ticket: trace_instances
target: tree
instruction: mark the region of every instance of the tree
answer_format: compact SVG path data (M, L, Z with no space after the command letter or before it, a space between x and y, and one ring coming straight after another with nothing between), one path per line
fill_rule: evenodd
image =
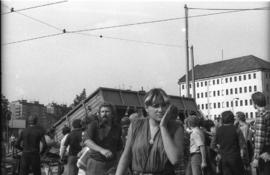
M7 133L8 129L8 122L11 118L11 112L8 108L8 99L6 99L4 95L1 94L1 127L3 136L2 134L1 137L4 137L4 134Z
M76 95L75 99L73 100L73 104L70 105L73 107L77 106L80 102L81 102L86 99L87 95L86 97L86 89L84 88L82 92L81 91L80 95Z

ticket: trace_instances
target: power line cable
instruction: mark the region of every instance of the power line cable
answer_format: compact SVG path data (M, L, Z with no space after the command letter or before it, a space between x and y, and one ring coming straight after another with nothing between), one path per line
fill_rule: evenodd
M266 9L270 7L261 7L259 8L245 9L241 9L237 8L239 9L233 8L234 9L228 8L189 8L187 9L196 10L239 10L243 11L250 10L268 10Z
M55 29L59 31L60 31L64 30L57 27L46 22L40 20L36 18L29 16L17 11L15 11L16 13L31 19L35 21L50 27Z
M101 35L97 35L82 33L74 33L77 34L83 35L87 36L96 37L108 39L118 40L130 42L140 43L147 44L162 46L171 47L176 47L178 48L183 47L185 46L171 44L159 43L155 42L147 41L136 40L123 38L113 37Z
M67 29L63 29L63 32L61 33L50 35L49 35L38 37L28 39L6 43L3 45L13 44L28 41L54 36L66 33L77 33L81 32L98 30L115 28L131 26L146 24L156 23L170 21L174 20L185 19L185 17L179 17L175 18L170 18L166 19L156 20L141 22L126 24L110 26L93 28L76 30L70 31L65 30ZM255 10L253 9L260 10L270 10L266 7L262 7L264 8L245 9L229 11L222 12L212 13L197 15L190 16L187 18L192 18L208 16L222 14L229 13L233 13L237 12ZM266 8L268 9L265 9Z
M26 8L16 10L16 9L13 8L15 7L11 7L9 12L1 13L1 15L4 15L15 12L28 10L41 7L50 6L48 5L53 5L61 3L68 2L68 0L63 0L65 1L61 1L50 3L45 4L41 5L34 6ZM4 5L7 7L9 6Z
M125 24L110 26L100 27L94 28L82 29L70 31L66 31L69 33L83 32L88 31L100 30L107 29L123 27L125 27L139 25L147 24L156 23L164 22L176 20L185 19L185 17L175 17L177 18L172 18L157 20L148 21L133 23ZM243 9L245 10L240 10L228 11L222 12L212 13L197 15L190 16L187 18L192 18L208 16L221 14L230 13L234 13L244 11L253 10L255 9ZM263 8L256 8L256 10L260 10L258 9L264 10L268 10L270 9L265 9L265 7Z
M29 41L41 39L46 38L57 36L65 34L65 32L61 33L58 33L47 35L36 37L31 38L17 41L5 43L1 44L3 45L8 45L18 43Z

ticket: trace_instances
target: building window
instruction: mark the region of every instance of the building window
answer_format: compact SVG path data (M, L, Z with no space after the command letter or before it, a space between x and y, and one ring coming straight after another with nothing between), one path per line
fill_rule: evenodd
M229 102L227 100L226 105L226 107L229 107Z
M249 92L252 92L252 88L253 87L249 86Z
M201 93L201 98L203 98L203 93Z
M235 75L234 79L235 83L237 81L237 77Z
M242 93L242 87L239 88L239 93Z
M246 118L249 118L247 111L246 113Z
M182 85L182 89L184 89L184 85Z
M217 95L220 96L220 91L217 91Z
M201 87L203 87L203 82L201 82Z
M197 93L197 98L199 98L199 93Z
M237 108L238 104L238 101L235 101L235 105Z
M191 84L189 84L189 88L191 88Z
M213 80L213 85L215 85L215 80Z
M255 84L254 88L254 92L258 91L257 90L257 86Z
M243 75L243 79L246 80L246 75Z
M253 118L253 112L250 112L250 118Z
M239 93L237 92L237 88L235 88L235 94Z
M254 73L253 76L254 79L256 79L256 73Z
M230 82L232 82L232 77L230 77Z
M228 83L228 78L225 78L225 83Z
M220 108L220 102L218 102L218 108Z
M248 74L248 79L251 79L251 74Z
M233 107L233 101L231 101L231 107Z
M197 87L199 87L199 83L197 81Z
M213 91L213 95L215 98L216 94L216 91Z
M205 86L207 86L207 81L205 81Z
M204 104L201 105L202 109L204 109Z
M239 76L239 81L241 81L241 76Z
M229 92L227 88L226 90L226 94L227 96Z
M217 79L217 84L219 84L219 79Z
M205 108L208 109L208 104L205 104Z
M246 94L247 90L247 87L244 87L244 91Z
M252 105L252 99L250 99L250 105Z
M214 109L216 108L216 103L213 103Z
M206 91L205 93L205 97L208 97L208 95Z
M240 100L240 106L243 106L243 100Z
M197 105L197 108L200 109L200 105Z
M249 105L248 104L248 100L245 100L245 106Z
M233 94L233 89L231 87L230 92L230 94Z
M266 84L266 91L269 92L269 84Z

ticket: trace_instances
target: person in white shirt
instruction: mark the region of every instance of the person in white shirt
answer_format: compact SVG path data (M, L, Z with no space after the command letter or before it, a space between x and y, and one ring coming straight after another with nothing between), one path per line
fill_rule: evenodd
M64 145L66 139L71 130L70 129L68 126L66 126L62 129L62 133L64 137L62 139L60 143L60 148L59 155L60 157L63 153L65 148ZM65 156L69 155L68 154L68 147L66 153L65 151Z

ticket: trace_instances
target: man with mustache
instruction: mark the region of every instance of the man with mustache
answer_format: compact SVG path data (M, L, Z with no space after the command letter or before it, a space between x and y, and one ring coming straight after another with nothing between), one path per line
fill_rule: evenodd
M84 143L91 151L89 158L87 161L86 175L103 175L114 166L122 148L121 133L121 126L115 122L114 116L114 112L112 104L104 103L99 108L99 115L96 120L92 121L86 128L86 139Z

